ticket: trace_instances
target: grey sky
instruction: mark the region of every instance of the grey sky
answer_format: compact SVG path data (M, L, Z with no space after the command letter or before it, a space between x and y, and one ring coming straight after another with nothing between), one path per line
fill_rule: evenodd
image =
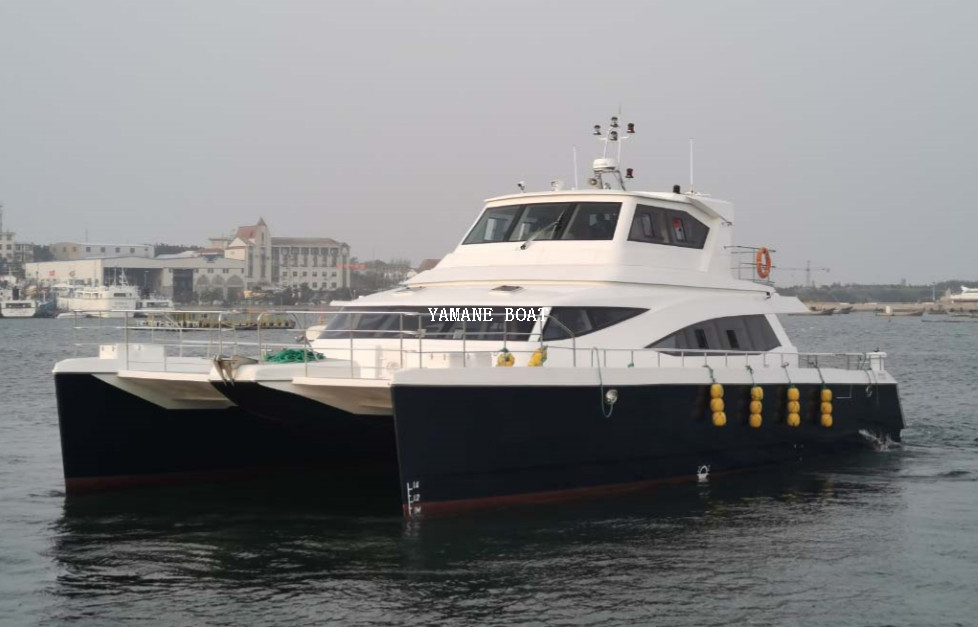
M696 136L696 187L737 204L739 243L772 245L782 266L828 265L832 281L919 281L978 277L978 216L967 197L978 162L977 2L362 2L130 2L0 2L0 199L6 207L5 225L37 243L83 238L87 228L91 240L197 243L264 215L277 235L326 235L349 242L358 257L439 257L454 246L487 197L515 191L519 179L540 190L554 177L572 181L571 146L578 145L582 174L597 148L587 131L621 106L641 135L626 146L625 166L636 168L636 189L664 189L687 182L687 137Z

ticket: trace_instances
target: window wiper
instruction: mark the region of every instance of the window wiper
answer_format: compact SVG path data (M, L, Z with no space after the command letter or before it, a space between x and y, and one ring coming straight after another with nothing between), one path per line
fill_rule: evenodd
M560 226L563 215L557 220L542 228L535 231L521 244L520 249L525 250L531 242L535 240L540 235L552 228L556 229Z

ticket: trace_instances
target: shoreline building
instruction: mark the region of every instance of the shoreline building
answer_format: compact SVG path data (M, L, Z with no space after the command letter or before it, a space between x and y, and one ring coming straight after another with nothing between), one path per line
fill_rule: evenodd
M11 231L4 231L3 226L3 206L0 204L0 258L4 261L9 273L16 271L23 271L26 265L34 260L33 244L14 241L15 233Z
M349 245L327 238L309 238L275 237L272 240L272 270L273 282L280 287L298 287L305 283L311 290L335 290L350 287Z
M260 218L256 225L238 227L232 237L210 237L210 251L222 251L226 258L242 261L245 265L248 290L260 287L283 288L295 288L304 284L313 291L331 291L350 287L350 247L345 243L324 237L274 237L264 219Z
M87 259L96 259L118 257L137 257L150 259L155 257L155 246L146 244L114 244L83 242L55 242L47 247L54 259L58 261L65 261Z
M329 238L274 238L264 219L256 224L237 228L232 237L211 238L209 248L173 254L156 255L155 246L143 244L107 244L72 242L59 242L49 247L56 260L26 264L27 278L43 286L63 285L86 286L111 285L125 277L128 283L139 286L144 294L164 296L183 303L199 300L240 300L250 291L260 288L299 288L304 284L314 292L339 290L350 286L349 246Z
M181 302L191 302L203 296L213 295L214 300L241 300L245 289L244 266L240 262L218 256L178 255L167 255L154 258L132 257L115 257L39 262L27 264L27 277L43 287L60 286L96 286L117 284L124 276L127 283L139 286L144 296L159 295Z

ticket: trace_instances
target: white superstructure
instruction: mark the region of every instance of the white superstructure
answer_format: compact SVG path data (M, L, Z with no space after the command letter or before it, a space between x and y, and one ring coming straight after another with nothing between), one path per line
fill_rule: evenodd
M19 290L7 287L5 288L0 288L0 318L30 318L35 316L37 311L37 301L30 299L24 299L20 298Z
M74 315L104 318L120 318L124 316L123 311L137 309L140 293L138 286L129 285L123 281L121 284L105 285L94 287L77 287L64 297L59 297L58 306Z
M963 286L962 285L960 294L952 294L949 298L950 302L955 303L978 303L978 288L971 288Z

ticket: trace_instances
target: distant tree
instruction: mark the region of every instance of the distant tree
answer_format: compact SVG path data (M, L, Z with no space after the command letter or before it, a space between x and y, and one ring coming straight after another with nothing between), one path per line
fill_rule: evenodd
M332 291L326 294L325 300L330 301L336 300L343 301L352 300L354 297L353 293L350 288L341 288Z
M215 288L203 290L199 293L198 299L200 303L208 305L212 304L216 301L223 302L222 290Z

